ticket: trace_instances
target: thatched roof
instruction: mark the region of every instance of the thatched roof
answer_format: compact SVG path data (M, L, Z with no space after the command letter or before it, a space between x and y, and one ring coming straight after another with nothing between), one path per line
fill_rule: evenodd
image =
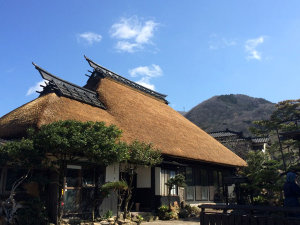
M245 166L246 162L198 127L167 105L165 101L154 96L118 81L108 76L104 76L95 70L87 83L86 88L90 88L97 92L100 101L104 104L106 109L99 108L67 97L57 95L56 93L48 93L20 107L0 118L0 138L23 136L27 128L31 126L38 127L59 120L72 119L82 121L103 121L109 124L114 124L123 130L123 140L129 142L137 139L148 143L151 142L156 147L162 150L163 154L211 163L232 166Z

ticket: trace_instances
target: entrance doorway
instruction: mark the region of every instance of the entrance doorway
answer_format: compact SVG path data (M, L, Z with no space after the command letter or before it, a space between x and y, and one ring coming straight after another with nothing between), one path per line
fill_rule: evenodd
M104 182L104 168L99 168L83 166L75 165L68 165L65 179L64 200L64 216L75 216L77 215L81 217L90 217L92 214L93 206L97 204L97 196L95 196L95 186L100 187Z

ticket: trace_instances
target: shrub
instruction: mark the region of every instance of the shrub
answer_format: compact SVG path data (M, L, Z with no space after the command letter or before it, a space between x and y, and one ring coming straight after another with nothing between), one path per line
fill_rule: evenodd
M137 215L136 219L137 217L137 224L141 224L142 221L144 221L144 219L141 215Z
M107 219L111 218L113 214L114 213L110 210L109 210L104 214L104 218Z
M200 208L199 208L196 206L191 206L191 216L199 216L200 214Z
M158 210L158 215L161 220L168 220L169 218L169 213L168 215L169 211L169 207L165 205L163 205L159 207Z
M177 220L178 218L178 212L173 211L169 211L171 212L168 212L168 216L170 220L173 219Z
M179 218L188 218L190 214L189 213L187 209L183 208L182 210L181 208L178 214Z
M200 210L199 208L195 206L186 205L181 209L180 209L179 213L179 217L181 218L185 218L199 216L200 214Z
M165 220L178 219L179 209L179 207L175 205L176 206L171 206L171 208L167 207L169 206L163 205L162 206L158 208L158 215L161 220Z

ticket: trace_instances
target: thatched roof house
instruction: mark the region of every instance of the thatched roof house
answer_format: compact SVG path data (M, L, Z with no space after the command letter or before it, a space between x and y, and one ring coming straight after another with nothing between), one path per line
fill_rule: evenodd
M89 79L84 89L74 85L55 77L41 68L35 65L45 79L50 82L38 98L20 107L0 118L0 137L5 138L20 136L24 135L28 127L38 127L59 120L75 119L81 121L103 121L109 124L114 124L123 130L123 139L129 142L137 139L141 141L153 143L155 147L161 149L164 154L174 156L206 162L234 166L246 166L244 161L213 138L169 106L163 96L145 88L141 89L139 85L124 79L120 79L121 77L94 63L88 59L88 61L95 70ZM94 92L101 102L94 105L80 98L74 99L71 92L69 97L55 87L51 89L50 85L55 86L52 80L63 85L70 85L70 90L75 88L87 92ZM75 90L73 95L77 95Z
M222 180L225 175L232 172L236 167L246 166L246 162L231 151L211 136L195 125L169 106L165 95L146 88L112 72L86 58L90 66L94 69L84 88L80 87L55 76L34 64L36 68L44 79L48 81L38 98L16 109L0 118L0 138L7 139L22 137L26 132L28 127L38 127L58 120L103 121L108 124L114 124L123 130L123 140L129 142L136 140L151 143L157 148L161 149L164 157L164 162L160 166L153 168L140 168L137 173L136 194L135 202L140 202L142 208L153 208L157 206L158 202L162 203L162 197L166 195L165 181L179 171L186 173L187 185L184 191L175 190L171 193L190 202L201 201L217 201L221 200ZM108 168L106 170L106 181L118 179L119 175L119 167ZM70 166L70 169L81 169L77 166Z

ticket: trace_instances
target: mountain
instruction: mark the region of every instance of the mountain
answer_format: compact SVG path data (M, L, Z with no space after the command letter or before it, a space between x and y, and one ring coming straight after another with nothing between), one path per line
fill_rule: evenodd
M215 96L199 104L186 113L185 117L194 123L207 132L218 131L227 129L235 131L242 131L244 136L249 136L251 135L248 129L251 125L252 121L266 119L268 119L271 114L275 108L275 104L268 101L262 98L256 98L245 95L239 94L232 94L226 95Z

